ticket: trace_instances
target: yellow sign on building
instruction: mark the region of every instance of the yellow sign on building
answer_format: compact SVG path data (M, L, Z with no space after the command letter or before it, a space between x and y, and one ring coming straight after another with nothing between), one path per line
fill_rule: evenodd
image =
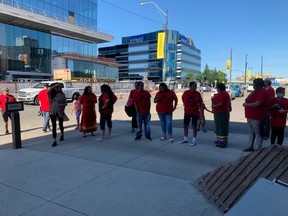
M157 41L157 59L163 59L165 54L164 50L165 46L165 32L160 32L159 34L158 32Z
M54 80L63 80L70 81L71 79L71 70L69 69L58 69L54 70Z

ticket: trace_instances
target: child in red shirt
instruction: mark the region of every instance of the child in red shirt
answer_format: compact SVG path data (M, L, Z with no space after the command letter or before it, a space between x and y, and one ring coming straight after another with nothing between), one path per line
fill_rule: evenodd
M284 98L285 94L285 88L279 86L276 90L276 98L271 99L268 104L268 110L270 110L271 117L270 122L272 134L271 132L271 144L275 144L276 139L277 137L277 144L281 145L283 144L284 136L284 132L286 125L286 121L288 109L288 99Z

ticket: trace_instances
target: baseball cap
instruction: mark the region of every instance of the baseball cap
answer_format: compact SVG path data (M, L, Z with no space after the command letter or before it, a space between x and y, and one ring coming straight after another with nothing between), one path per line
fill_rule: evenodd
M2 89L2 93L4 91L9 91L9 88L7 87L3 87Z

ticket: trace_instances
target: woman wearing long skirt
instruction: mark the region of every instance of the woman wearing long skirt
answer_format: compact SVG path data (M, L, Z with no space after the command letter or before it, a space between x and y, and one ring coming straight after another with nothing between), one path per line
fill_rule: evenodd
M214 119L216 131L216 139L215 143L217 147L221 147L225 148L226 147L228 143L229 125L231 106L230 97L226 90L225 84L221 83L217 83L217 91L218 93L213 96L212 101L212 110L214 114Z
M91 86L86 86L83 94L80 98L79 100L81 105L82 105L82 113L80 127L80 132L83 132L83 137L86 137L86 133L91 133L92 136L94 136L94 131L98 130L97 129L96 113L95 106L96 102L97 104L97 99L96 95L92 92L92 90Z

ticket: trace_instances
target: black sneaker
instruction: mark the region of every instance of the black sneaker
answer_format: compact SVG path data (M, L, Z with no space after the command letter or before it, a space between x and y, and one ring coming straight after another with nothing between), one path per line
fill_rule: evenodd
M141 135L137 135L135 138L135 140L141 140L142 135L141 137Z
M243 152L254 152L254 148L250 147L246 147L248 148L243 149Z
M5 133L6 135L9 134L9 133L8 129Z
M145 137L147 139L145 140L152 141L152 139L150 135L148 135Z
M55 140L52 144L52 147L56 147L57 146L57 142Z

